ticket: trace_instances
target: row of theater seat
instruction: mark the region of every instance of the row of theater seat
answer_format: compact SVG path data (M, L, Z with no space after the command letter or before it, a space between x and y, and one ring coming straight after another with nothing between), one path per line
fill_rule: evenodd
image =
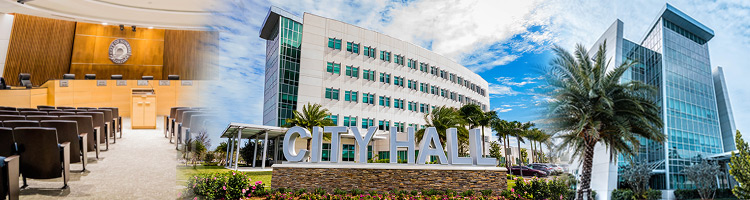
M103 145L108 150L110 137L116 142L118 132L122 135L118 108L62 107L40 106L38 109L24 108L0 107L0 157L15 157L19 158L20 173L23 177L24 183L23 187L27 187L26 178L39 179L63 178L63 188L67 188L70 170L69 163L82 163L82 172L86 171L87 157L87 152L95 152L97 160ZM18 183L18 172L14 173L10 170L2 172L3 180L11 179L7 182L3 181L0 194L8 193L17 195L19 188L12 183Z
M176 150L180 150L180 144L186 145L192 139L191 133L198 133L202 131L207 131L207 128L218 115L209 111L207 108L195 107L172 107L170 110L170 115L165 117L165 137L170 139L170 143L176 144ZM187 147L181 150L186 151Z
M31 74L27 73L19 73L19 85L28 88L32 88L33 86L31 80ZM64 74L62 78L64 80L71 80L76 79L75 74ZM4 78L0 76L0 89L5 89L9 88L7 86ZM85 80L96 80L96 74L85 74L84 77ZM122 80L124 76L117 74L119 75L111 75L110 78L112 80ZM179 75L168 75L168 80L180 80ZM154 76L142 76L140 80L154 80Z

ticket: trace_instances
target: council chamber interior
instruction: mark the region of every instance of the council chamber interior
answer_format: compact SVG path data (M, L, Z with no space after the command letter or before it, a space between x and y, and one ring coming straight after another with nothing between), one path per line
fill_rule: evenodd
M154 133L164 133L164 142L168 141L178 149L187 136L181 133L210 119L203 91L210 87L211 78L216 76L212 66L216 61L213 48L218 41L218 34L213 31L175 26L167 27L155 27L116 23L105 23L88 20L73 20L62 17L51 18L20 13L3 13L0 22L0 123L0 178L0 199L24 197L24 188L33 187L36 182L42 184L42 190L49 190L49 180L60 183L55 189L72 192L70 188L71 177L78 179L91 173L115 173L91 170L87 166L95 165L118 144L118 140L127 140L130 132L138 130L150 130ZM181 118L184 111L188 120L193 119L193 126L183 125Z

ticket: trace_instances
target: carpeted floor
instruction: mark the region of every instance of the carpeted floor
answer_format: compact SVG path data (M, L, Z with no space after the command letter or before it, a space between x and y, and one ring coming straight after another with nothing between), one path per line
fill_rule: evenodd
M20 191L20 199L173 199L177 197L179 187L176 184L177 153L173 144L170 144L168 139L164 137L163 120L157 120L157 129L143 129L131 130L129 118L123 118L123 133L122 138L118 138L115 144L110 144L108 151L101 151L99 160L96 160L94 152L88 152L89 161L86 172L81 173L82 165L78 163L71 163L71 175L67 189L60 189L63 185L62 178L44 180L28 179L28 187ZM164 119L160 115L157 119Z

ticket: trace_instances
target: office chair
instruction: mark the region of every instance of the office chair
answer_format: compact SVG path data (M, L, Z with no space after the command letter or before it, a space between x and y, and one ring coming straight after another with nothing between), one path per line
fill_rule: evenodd
M9 88L7 86L5 80L3 77L0 77L0 90L7 89Z
M75 74L64 74L63 77L64 80L71 80L75 79Z
M25 86L28 89L32 88L32 84L30 80L31 76L29 73L20 73L19 76L19 81L21 86Z
M180 80L180 76L178 75L168 75L168 80Z
M92 80L96 79L96 74L85 74L85 80Z
M119 75L111 75L111 79L114 80L122 80L123 76L122 78L122 75L117 74Z
M142 80L154 80L154 77L152 76L142 76Z

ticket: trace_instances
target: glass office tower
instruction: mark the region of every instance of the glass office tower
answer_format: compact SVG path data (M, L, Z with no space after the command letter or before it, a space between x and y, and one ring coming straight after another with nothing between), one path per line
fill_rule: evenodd
M641 138L638 154L631 158L636 162L647 163L652 170L651 187L655 189L669 190L665 195L672 196L671 191L678 189L690 189L695 188L682 172L685 167L704 159L715 155L734 150L734 123L721 68L712 71L709 56L708 43L715 34L712 30L668 4L661 11L639 44L623 38L623 24L619 19L601 36L594 48L607 41L609 55L618 64L629 60L639 62L622 78L623 82L640 81L658 88L658 93L653 97L655 102L662 107L661 114L664 124L662 131L667 137L666 142L657 142ZM618 162L609 164L606 158L599 159L595 158L594 163L594 177L603 177L593 182L591 187L606 199L622 178L612 174L621 172L629 163L628 158L619 157ZM608 154L605 149L600 154Z
M260 37L267 40L266 49L266 57L264 95L264 110L263 124L271 126L283 126L288 118L292 118L293 111L297 109L297 101L298 95L302 31L301 19L296 16L276 7L272 7L264 23L276 24L272 26L264 26L260 33Z

